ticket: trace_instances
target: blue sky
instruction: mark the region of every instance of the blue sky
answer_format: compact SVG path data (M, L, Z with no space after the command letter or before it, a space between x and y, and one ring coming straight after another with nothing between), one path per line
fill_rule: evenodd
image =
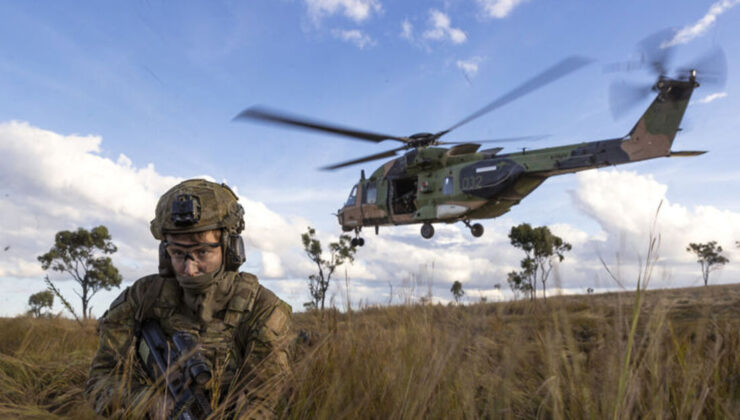
M581 291L603 276L594 248L604 255L633 254L635 264L646 233L631 222L648 219L663 198L665 280L655 286L694 285L699 269L683 249L688 240L719 239L734 259L734 238L740 239L740 200L733 194L738 185L735 139L740 129L736 70L740 65L740 8L737 0L621 2L466 0L389 2L382 0L299 0L232 2L164 2L151 0L101 4L97 2L0 2L0 149L7 158L0 173L0 240L12 247L0 257L0 281L7 292L0 297L0 316L24 311L28 295L43 288L36 256L48 250L56 231L106 223L121 249L115 257L127 284L156 268L156 246L146 227L158 195L179 179L202 175L234 185L251 211L246 237L251 257L245 266L297 308L308 297L304 279L312 270L301 250L298 236L310 223L327 242L340 232L333 216L363 168L370 173L379 162L330 172L316 171L318 167L396 147L231 121L245 107L262 104L354 127L399 135L444 129L565 56L577 53L597 60L594 64L454 131L449 141L545 134L551 136L535 144L507 144L509 150L611 138L626 134L650 99L616 121L608 110L608 84L620 78L650 82L647 73L620 75L604 73L603 65L634 58L636 42L661 29L672 26L682 33L674 62L680 66L719 44L727 55L728 82L722 89L698 88L674 149L711 151L693 159L662 159L550 180L502 219L484 221L486 236L476 241L458 226L442 226L432 242L419 239L418 226L382 229L358 255L358 262L350 268L352 300L371 303L391 301L388 285L427 275L436 299L447 301L452 280L462 280L472 295L500 298L494 288L522 257L506 243L508 228L520 222L554 226L575 248L561 268L562 290ZM736 272L732 263L714 275L718 282L733 282ZM118 290L96 296L95 313L100 314ZM55 276L70 294L72 284ZM597 289L616 286L599 280ZM347 294L335 289L337 303Z

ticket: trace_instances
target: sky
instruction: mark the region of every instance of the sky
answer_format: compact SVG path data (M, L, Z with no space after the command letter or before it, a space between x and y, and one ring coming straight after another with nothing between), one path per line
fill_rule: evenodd
M456 130L444 139L458 141L548 134L536 143L506 144L504 152L619 137L628 133L652 98L647 98L616 120L609 109L609 85L620 80L655 82L648 72L607 73L608 64L636 59L636 43L663 28L675 28L676 68L719 46L726 52L728 79L722 87L701 86L695 91L673 149L709 151L700 157L654 160L551 178L502 218L483 220L485 235L474 239L462 224L437 225L434 239L422 239L417 225L380 228L379 235L363 231L367 244L358 250L355 263L339 268L326 301L339 307L412 302L431 292L434 302L449 303L452 282L462 281L466 301L510 299L505 274L517 268L523 253L509 245L508 231L520 222L547 227L574 246L547 284L551 293L579 293L634 288L646 259L651 233L659 242L650 288L699 286L701 278L698 264L685 249L689 242L718 241L731 263L710 275L712 284L736 282L740 271L740 205L736 142L740 127L740 95L736 69L740 68L740 0L606 2L523 0L428 0L424 1L346 0L161 1L137 0L128 2L58 1L0 1L0 201L0 317L26 312L29 295L45 289L43 278L47 273L77 309L76 284L60 273L44 272L36 258L51 249L56 231L107 225L118 248L112 259L124 278L122 288L99 292L90 303L99 317L122 289L157 269L157 245L148 228L158 196L179 181L197 176L232 185L246 211L247 270L299 311L309 298L307 278L315 269L301 247L300 234L312 225L325 245L342 233L334 215L363 169L369 174L383 162L372 162L335 171L321 171L316 168L397 147L231 120L245 108L259 104L356 128L402 136L445 129L561 59L574 54L594 59L592 64Z

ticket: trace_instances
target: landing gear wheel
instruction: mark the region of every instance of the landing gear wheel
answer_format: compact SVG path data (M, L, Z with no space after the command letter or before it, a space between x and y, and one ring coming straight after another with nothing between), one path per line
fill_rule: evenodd
M421 228L421 233L422 237L426 239L430 239L434 234L434 230L433 226L429 223L424 223Z
M364 238L357 238L357 242L358 246L363 247L365 243Z
M365 240L364 242L364 238L358 237L354 238L352 238L350 243L351 245L351 247L360 247L364 246Z
M474 223L470 228L471 232L474 237L479 237L483 235L484 231L484 227L479 223Z

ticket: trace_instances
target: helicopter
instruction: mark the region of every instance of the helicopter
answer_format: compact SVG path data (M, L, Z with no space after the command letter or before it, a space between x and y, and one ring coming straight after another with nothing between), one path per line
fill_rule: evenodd
M699 86L698 76L704 72L699 65L679 69L677 76L669 77L668 64L671 50L661 46L666 34L665 30L641 42L642 56L640 61L617 66L617 70L629 71L647 67L658 79L646 85L612 87L612 95L622 93L622 98L612 99L612 110L633 104L654 92L655 98L627 134L616 138L502 154L503 147L481 149L482 143L527 139L527 137L470 142L444 142L439 139L453 130L518 98L579 69L593 61L582 57L570 56L535 76L449 128L435 133L422 132L405 137L377 133L330 124L261 107L248 108L236 116L235 120L247 119L333 134L377 143L388 140L402 142L401 147L321 168L330 170L394 156L399 152L406 150L403 155L386 162L367 177L362 169L360 179L352 188L348 198L336 215L343 231L355 233L351 246L363 246L365 241L359 234L363 227L374 228L377 236L380 226L421 224L420 235L428 240L434 236L434 223L462 223L469 228L473 238L482 236L485 228L474 220L496 218L506 213L550 177L591 169L634 162L661 157L684 157L701 155L706 151L672 151L671 147L694 89ZM717 68L724 67L724 55L719 49L710 58L702 60ZM722 70L708 72L708 78L720 83L724 76Z

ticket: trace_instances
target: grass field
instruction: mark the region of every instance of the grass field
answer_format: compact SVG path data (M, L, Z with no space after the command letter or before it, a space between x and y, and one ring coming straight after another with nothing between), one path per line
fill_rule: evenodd
M346 314L334 311L295 314L295 329L308 331L313 343L299 345L287 394L278 412L282 418L673 418L740 418L740 285L649 291L637 297L635 293L558 297L534 303L526 301L453 306L420 305L368 308ZM95 417L82 396L88 365L97 345L94 322L81 326L67 319L36 319L20 317L0 319L0 418L91 418Z

